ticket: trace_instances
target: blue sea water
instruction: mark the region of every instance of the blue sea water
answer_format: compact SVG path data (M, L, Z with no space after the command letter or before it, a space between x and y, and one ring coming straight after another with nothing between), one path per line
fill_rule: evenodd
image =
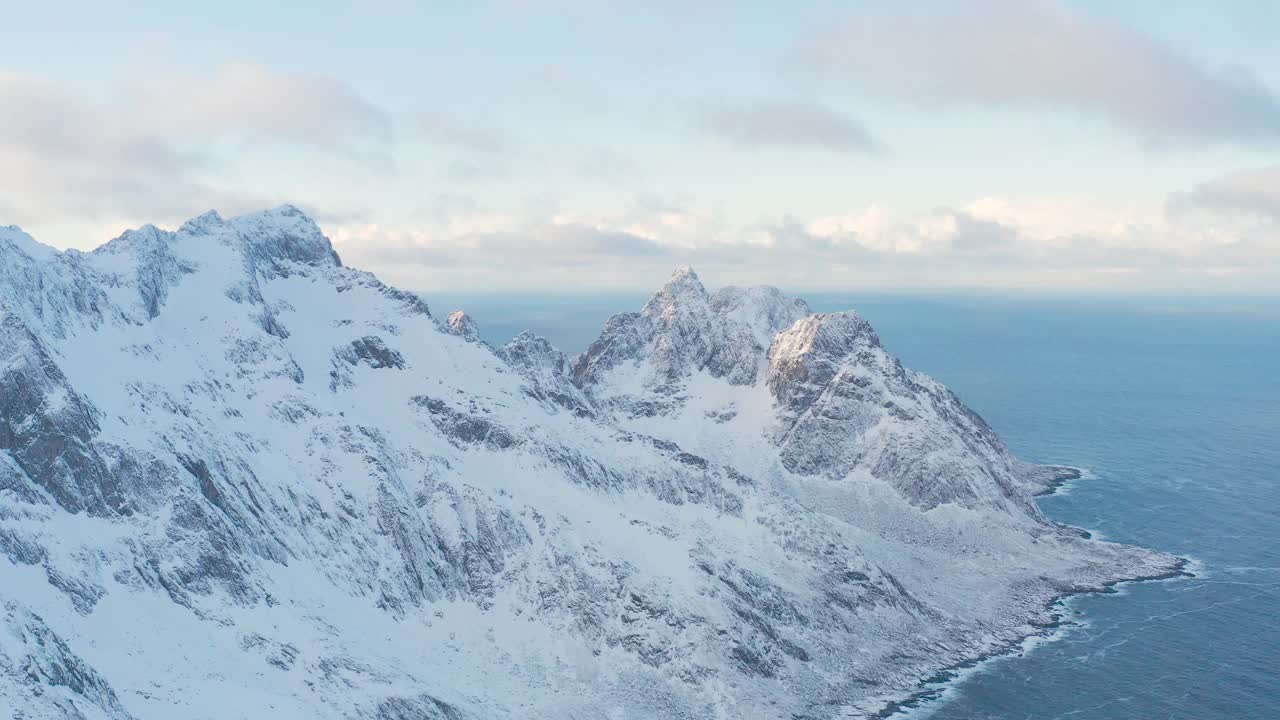
M1195 578L1122 585L1117 593L1078 596L1063 603L1066 622L1052 642L1037 643L1019 655L992 659L946 684L939 698L903 712L903 717L942 720L1280 719L1280 299L1044 296L1034 295L905 297L891 295L798 293L820 312L856 308L876 327L885 345L908 365L938 377L988 420L1021 458L1084 468L1086 476L1040 502L1050 517L1094 531L1103 538L1160 549L1194 560ZM489 341L499 343L526 327L545 335L571 355L588 345L609 313L641 307L642 294L588 297L475 296L461 299Z

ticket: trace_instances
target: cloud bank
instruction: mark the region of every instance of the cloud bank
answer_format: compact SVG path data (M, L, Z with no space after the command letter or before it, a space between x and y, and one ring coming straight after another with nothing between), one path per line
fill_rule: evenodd
M1280 222L1280 164L1243 170L1199 184L1190 191L1173 195L1170 200L1170 211L1176 215L1184 215L1189 212L1198 210L1230 215L1234 214L1257 215Z
M800 39L789 52L788 67L818 81L849 90L861 98L882 98L923 106L1021 106L1033 108L1064 108L1107 119L1116 126L1154 143L1268 142L1280 141L1280 97L1244 68L1210 69L1125 26L1049 0L1003 0L891 2L872 0L838 21Z
M230 212L272 204L256 193L222 190L208 179L221 168L221 158L210 150L221 142L252 146L264 142L294 146L381 166L389 162L386 149L392 135L389 117L348 88L332 80L278 74L254 65L231 65L209 76L158 78L105 101L93 101L66 92L56 85L28 75L0 71L0 157L7 179L0 191L0 206L8 212L7 223L72 218L139 217L162 221L184 218L215 206Z
M874 205L854 214L805 218L788 215L743 224L711 210L646 198L615 212L560 214L549 218L499 212L451 197L447 210L419 229L399 230L370 224L339 227L333 235L339 251L349 262L387 275L397 282L424 289L446 286L522 286L522 279L572 274L575 284L598 287L633 287L674 264L688 262L739 282L795 283L812 287L911 288L955 286L1058 287L1182 287L1225 276L1236 276L1244 286L1263 287L1280 267L1280 221L1246 222L1234 214L1216 223L1189 223L1166 214L1160 206L1101 210L1085 202L985 197L963 207L939 207L922 213L896 214Z

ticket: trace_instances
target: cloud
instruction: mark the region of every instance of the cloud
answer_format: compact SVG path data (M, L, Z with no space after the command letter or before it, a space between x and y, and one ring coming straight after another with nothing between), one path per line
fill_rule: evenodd
M778 220L766 220L748 228L745 234L746 245L753 248L765 248L783 253L795 253L828 258L869 260L877 257L878 253L863 245L857 232L847 228L827 229L812 223L806 223L794 216L787 215Z
M874 0L843 19L803 38L789 53L787 67L823 82L849 89L862 98L873 96L928 106L1018 106L1064 108L1100 117L1153 143L1180 143L1222 141L1280 141L1280 98L1244 68L1210 70L1128 27L1049 0L984 0L963 3L940 0L900 3Z
M1190 191L1172 194L1169 201L1170 212L1175 215L1183 215L1190 211L1201 210L1217 213L1253 216L1280 222L1280 164L1276 164L1232 173L1200 184Z
M409 264L420 268L439 267L474 266L518 272L533 267L545 269L659 258L670 255L670 248L648 238L618 229L579 222L550 219L538 222L527 222L515 227L483 227L483 222L459 233L456 225L453 233L446 231L384 229L376 225L340 229L334 233L334 241L344 256L382 270L390 266Z
M736 146L752 149L772 147L809 148L843 152L874 152L880 148L866 129L857 121L820 103L806 100L767 100L735 101L714 100L705 102L699 110L698 124L701 131Z
M1262 287L1273 284L1280 267L1280 246L1276 234L1248 228L1170 222L1156 206L1136 211L1098 206L1089 211L1083 201L1047 198L982 198L963 207L943 207L921 213L896 214L875 205L851 214L809 218L785 215L743 224L687 202L644 196L619 211L541 215L533 207L520 214L489 209L464 196L442 196L423 217L424 226L407 230L367 225L336 229L333 236L345 261L380 273L397 284L420 289L449 286L550 287L564 282L599 287L635 287L640 278L657 277L683 261L732 282L837 287L1033 286L1039 287L1211 285L1225 277Z
M254 140L305 144L326 151L357 155L392 141L394 132L388 115L339 81L321 76L279 73L257 65L240 63L224 66L210 76L173 78L147 84L136 90L129 103L150 116L145 122L161 135L183 137L218 137L236 133Z
M0 206L10 210L5 222L33 223L112 218L140 218L160 222L184 218L214 207L231 212L272 205L274 200L252 192L224 190L208 178L236 164L235 153L218 152L218 142L229 139L307 147L364 163L370 159L365 152L383 152L392 135L385 115L332 81L277 75L252 66L236 65L209 76L151 81L103 101L77 97L48 82L22 74L0 72L0 162L9 180L0 191Z
M651 239L622 230L600 227L578 222L542 224L523 231L511 231L492 233L464 238L463 242L498 256L517 256L533 252L546 261L561 264L587 264L606 258L625 260L640 257L656 257L668 255L669 249Z
M135 117L116 106L91 103L68 95L48 84L16 74L0 72L0 106L7 110L0 114L0 164L7 176L0 202L18 214L6 220L29 224L45 218L98 218L114 214L152 214L161 219L188 215L213 206L236 208L262 204L258 198L217 190L198 178L209 160L180 150L163 135L148 127L146 114Z
M945 235L951 249L960 253L996 253L1007 252L1015 246L1019 238L1018 232L1015 228L996 221L980 218L967 212L948 209L941 209L935 215L945 228Z

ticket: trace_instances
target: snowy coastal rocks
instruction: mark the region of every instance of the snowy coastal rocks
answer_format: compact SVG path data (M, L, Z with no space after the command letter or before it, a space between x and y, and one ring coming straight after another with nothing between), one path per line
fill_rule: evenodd
M613 316L584 354L571 358L532 332L491 347L463 312L436 319L420 298L343 264L320 229L300 210L288 206L228 219L210 211L169 232L146 225L89 253L54 251L14 227L0 227L0 705L30 718L317 718L810 717L870 715L944 668L1004 648L1051 617L1046 605L1062 594L1170 572L1177 560L1161 553L1094 540L1045 520L1031 499L1070 472L1017 460L985 422L938 382L901 366L856 313L812 314L804 302L767 287L706 289L692 268L681 267L641 310Z

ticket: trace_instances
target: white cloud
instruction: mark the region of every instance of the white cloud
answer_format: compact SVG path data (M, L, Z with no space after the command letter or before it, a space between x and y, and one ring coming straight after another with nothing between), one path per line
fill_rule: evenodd
M131 213L153 213L163 218L190 213L202 207L237 206L250 199L216 190L198 179L205 159L182 151L146 125L145 114L135 120L120 107L88 103L65 94L54 87L16 74L0 74L0 106L21 111L0 113L0 164L6 176L0 201L12 221L27 223L43 219L90 218Z
M250 65L234 65L208 76L152 80L102 102L71 95L52 83L12 72L0 75L0 161L7 178L0 193L0 211L6 212L5 222L42 224L127 218L161 222L184 218L215 207L229 213L272 204L274 199L241 190L227 190L209 178L236 161L214 150L221 140L297 145L367 162L371 153L384 154L391 137L390 122L381 112L338 83L323 79L283 76Z
M671 264L669 247L652 239L612 227L559 218L513 222L501 217L487 218L474 216L451 219L447 228L386 228L373 224L338 227L331 232L337 250L348 264L373 270L401 286L418 289L436 286L441 276L455 281L474 276L493 278L498 285L528 286L566 269L581 272L580 279L589 284L593 269L613 270L620 267Z
M747 101L712 100L703 103L699 111L699 129L711 136L716 137L736 146L752 149L772 147L791 148L811 148L842 152L876 152L879 148L878 143L858 121L819 102L809 100L763 99Z
M166 136L208 138L240 133L248 139L307 144L319 149L357 155L380 148L394 138L390 117L340 81L321 76L282 74L258 65L243 63L225 65L209 76L163 78L143 85L129 98L130 110L143 116L145 125Z
M570 278L576 285L632 287L682 261L735 283L763 282L795 286L926 287L944 286L1177 287L1198 282L1211 285L1227 277L1241 286L1267 287L1280 269L1280 246L1272 235L1232 225L1170 222L1158 204L1141 208L1092 204L1085 199L986 197L960 208L942 207L924 213L897 214L876 205L851 214L804 219L785 215L742 224L713 211L648 197L618 211L542 215L491 211L451 197L423 230L396 231L370 226L334 234L340 251L351 264L386 274L398 284L418 288L477 283L493 286L546 287Z
M855 92L859 98L880 97L927 106L970 105L1066 108L1101 117L1152 142L1280 141L1280 98L1243 68L1209 69L1137 31L1050 0L978 0L966 3L932 0L902 3L873 0L842 19L806 37L792 49L789 66Z
M1280 164L1238 171L1200 184L1188 192L1176 193L1171 197L1169 206L1172 213L1181 215L1189 211L1200 210L1223 214L1258 216L1280 222Z

